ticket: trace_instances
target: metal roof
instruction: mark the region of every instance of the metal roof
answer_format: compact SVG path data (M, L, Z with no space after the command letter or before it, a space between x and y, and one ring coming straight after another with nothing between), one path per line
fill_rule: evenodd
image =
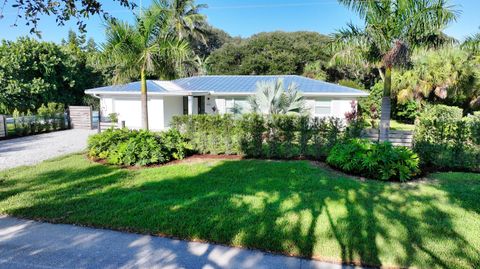
M226 76L201 76L191 77L174 80L169 82L163 81L148 80L147 85L148 91L152 93L166 94L171 93L182 93L209 92L217 94L245 94L254 93L257 88L257 83L261 81L273 81L279 79L283 79L285 87L294 82L297 86L299 91L305 94L320 95L324 94L362 96L368 96L366 92L351 88L331 83L295 75L279 75L251 76ZM84 91L91 94L102 93L134 93L140 91L140 82L134 82L122 85L107 86Z
M141 84L140 81L136 81L138 82L133 82L121 85L115 85L102 87L91 89L86 90L85 93L89 93L110 92L123 92L130 93L139 92L141 88ZM167 92L167 90L154 80L147 80L147 86L148 92L156 92L158 93Z
M178 79L174 81L179 86L189 91L212 91L216 93L243 92L248 93L252 93L256 91L256 84L260 81L273 81L277 79L283 79L284 85L286 87L292 83L295 83L300 91L304 93L331 93L354 94L364 94L364 92L359 90L335 84L296 75L268 75L264 76L201 76Z

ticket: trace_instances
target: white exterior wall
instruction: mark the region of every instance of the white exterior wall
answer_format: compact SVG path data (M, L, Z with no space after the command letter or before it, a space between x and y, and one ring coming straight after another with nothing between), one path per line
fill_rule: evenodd
M183 97L181 96L165 96L164 98L163 96L164 102L164 128L168 128L170 125L173 116L179 115L183 115Z
M100 100L100 106L101 114L105 117L109 115L107 114L113 113L114 109L113 104L113 99L110 97L102 97Z
M357 104L356 100L352 99L348 100L333 100L332 103L332 116L344 119L345 118L345 114L352 111L351 101L355 101L355 104Z
M164 101L162 97L151 97L153 98L148 98L148 115L149 129L152 130L162 130L165 128L164 115ZM139 121L141 122L141 117L138 117Z
M343 119L345 118L345 113L352 111L351 102L354 101L356 102L355 98L325 98L321 97L315 98L309 97L311 98L306 99L306 103L311 112L311 115L317 117L327 116L330 117L335 117ZM315 114L315 106L317 101L324 102L330 102L330 115L319 115Z
M141 129L141 105L140 96L133 96L117 95L115 96L101 96L100 104L101 106L101 112L103 117L107 117L111 113L117 113L119 121L125 121L126 128L135 129ZM165 128L164 115L164 106L163 97L155 96L148 98L149 129L154 130L161 130Z

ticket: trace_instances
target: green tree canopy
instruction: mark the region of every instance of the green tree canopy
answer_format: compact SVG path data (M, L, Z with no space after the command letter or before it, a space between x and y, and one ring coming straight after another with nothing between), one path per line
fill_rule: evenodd
M305 66L308 62L320 61L323 67L330 57L326 52L325 47L329 38L316 32L278 32L261 33L245 39L234 38L222 47L212 53L209 59L209 74L216 74L242 75L289 74L303 74Z
M67 104L83 104L84 89L100 85L103 81L102 75L87 63L87 58L81 50L73 52L69 47L60 46L50 42L43 42L28 38L20 38L16 41L2 41L0 48L0 113L11 113L15 109L20 111L35 110L42 104L53 102Z

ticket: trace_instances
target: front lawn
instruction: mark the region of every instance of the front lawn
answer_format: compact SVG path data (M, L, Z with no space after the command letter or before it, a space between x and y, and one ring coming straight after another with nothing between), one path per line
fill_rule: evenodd
M304 161L216 160L204 160L139 170L116 169L91 162L81 155L72 155L33 166L0 172L0 213L26 218L47 220L52 222L71 223L145 233L171 235L182 238L196 239L341 262L360 262L373 265L431 268L480 268L480 174L466 173L434 173L428 181L403 184L372 181L363 182L339 175Z

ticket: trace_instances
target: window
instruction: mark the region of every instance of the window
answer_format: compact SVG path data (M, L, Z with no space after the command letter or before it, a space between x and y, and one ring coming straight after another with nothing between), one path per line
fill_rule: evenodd
M225 105L226 113L230 113L230 112L234 106L234 99L226 99L225 102L226 100Z
M226 113L237 114L248 113L250 110L250 106L248 100L245 98L239 98L237 99L226 99L225 107L226 111Z
M315 104L315 115L322 116L329 116L331 113L331 102L329 101L316 101Z

